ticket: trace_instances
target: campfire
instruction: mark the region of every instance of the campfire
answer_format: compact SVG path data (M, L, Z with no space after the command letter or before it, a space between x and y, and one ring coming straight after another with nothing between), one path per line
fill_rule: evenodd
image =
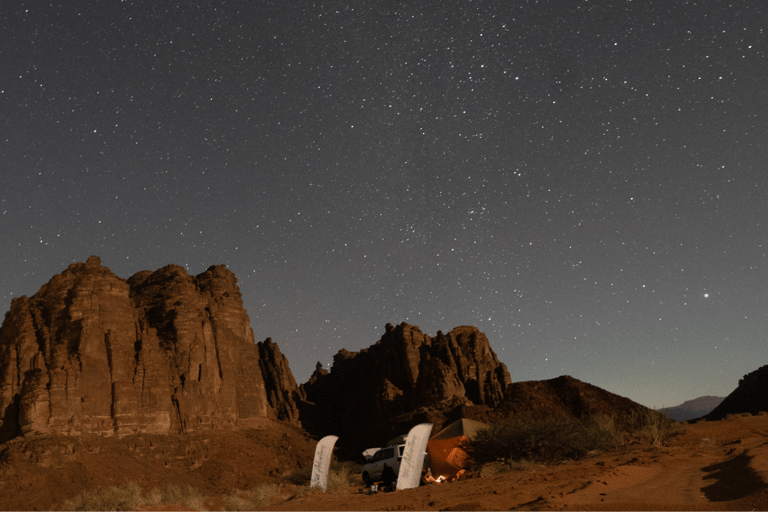
M459 480L460 476L465 473L465 470L459 470L455 476L449 478L443 475L439 475L436 479L428 472L424 475L424 481L427 483L431 483L438 484L444 482L450 481L451 482Z

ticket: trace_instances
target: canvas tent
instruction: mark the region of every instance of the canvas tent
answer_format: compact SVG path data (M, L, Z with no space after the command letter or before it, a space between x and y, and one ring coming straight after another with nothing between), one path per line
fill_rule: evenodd
M461 447L462 442L474 438L477 431L488 427L486 423L463 418L448 425L428 440L427 450L431 473L434 478L441 476L449 480L455 477L460 470L464 469L468 460L468 456Z

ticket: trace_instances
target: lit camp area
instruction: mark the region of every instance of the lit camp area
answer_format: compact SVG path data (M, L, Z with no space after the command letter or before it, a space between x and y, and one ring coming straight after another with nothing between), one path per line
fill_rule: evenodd
M462 447L463 443L473 439L478 431L488 427L484 422L462 418L450 424L429 439L427 446L427 451L429 466L429 470L425 476L425 482L430 483L438 483L457 480L466 472L469 459L467 454Z

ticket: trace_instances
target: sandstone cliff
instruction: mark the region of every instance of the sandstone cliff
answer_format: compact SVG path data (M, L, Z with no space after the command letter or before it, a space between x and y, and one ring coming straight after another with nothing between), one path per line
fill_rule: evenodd
M708 420L713 421L724 419L728 414L750 413L754 415L762 411L768 411L768 364L746 375L740 380L737 388L730 394L713 410L704 417Z
M273 408L278 419L295 422L299 420L299 410L296 402L301 399L298 395L299 389L291 371L287 359L281 352L277 344L273 343L270 337L263 342L258 342L258 346L260 358L259 362L266 389L269 405Z
M395 327L389 324L383 337L372 346L359 352L339 351L335 356L330 373L319 367L308 383L302 386L302 394L314 407L305 407L314 415L306 426L309 430L319 433L331 433L345 437L353 445L391 437L413 419L413 414L426 409L437 411L453 409L461 405L483 405L494 407L502 402L511 380L505 365L494 354L485 335L472 326L457 327L447 334L440 332L434 337L427 336L417 327L403 323Z
M214 266L197 276L189 276L183 268L172 264L154 272L143 271L126 280L118 278L93 255L86 263L73 264L42 287L34 296L14 299L0 330L0 442L21 434L50 433L94 433L109 434L189 432L202 429L247 427L270 415L264 382L259 370L259 355L234 275L223 266Z

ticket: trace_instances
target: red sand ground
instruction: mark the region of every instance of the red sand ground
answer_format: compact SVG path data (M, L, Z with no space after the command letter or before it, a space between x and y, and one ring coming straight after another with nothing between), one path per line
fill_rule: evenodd
M687 425L658 448L639 438L629 439L623 448L580 461L553 466L532 466L526 469L452 483L426 486L414 490L366 495L362 483L331 493L314 492L292 499L296 487L286 486L267 509L279 510L768 510L768 414ZM36 510L54 509L83 490L135 481L146 488L174 483L193 486L210 498L205 505L212 510L224 508L223 496L234 489L250 489L262 483L280 482L291 469L310 465L315 443L298 429L279 423L266 423L262 429L226 434L201 433L182 436L139 436L120 439L95 437L20 439L0 446L0 510ZM188 510L170 505L154 510Z
M452 483L427 486L412 490L364 495L354 486L340 492L308 495L296 500L273 503L270 508L277 510L755 510L768 510L768 414L684 426L684 430L667 441L666 446L656 447L638 439L616 451L599 455L593 458L554 466L533 466L526 469Z

